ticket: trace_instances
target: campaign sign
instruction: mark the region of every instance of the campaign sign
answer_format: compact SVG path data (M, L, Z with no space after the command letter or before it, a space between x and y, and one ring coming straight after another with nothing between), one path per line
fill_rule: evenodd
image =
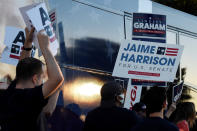
M132 79L131 82L132 85L137 85L150 86L165 86L166 88L167 84L167 83L163 81L159 81L147 80L136 79Z
M181 83L173 87L173 95L172 96L173 102L177 102L178 100L181 96L183 88L183 82L181 82Z
M133 105L138 102L140 101L141 96L142 86L131 85L131 79L129 79L127 90L125 99L124 108L126 108L132 110Z
M41 4L37 5L31 9L26 12L33 25L36 29L36 31L38 31L39 33L39 31L44 29L46 33L49 37L50 41L50 50L52 51L53 55L56 55L57 53L57 49L59 48L59 44L58 43L54 32L53 29L48 13L46 7L44 3L39 3Z
M19 60L23 45L24 45L25 39L25 33L24 29L22 29L14 27L6 27L5 38L4 43L6 46L2 54L1 59L0 61L4 63L15 65L17 65L18 61ZM34 50L32 50L32 57L33 57L35 53L35 48L33 48Z
M26 12L31 9L37 6L38 5L40 4L38 3L30 5L23 7L19 8L20 12L27 27L29 31L30 31L33 25L31 21L27 15ZM37 37L34 37L33 41L35 45L35 47L39 49L39 46ZM35 30L34 35L35 36L37 36L37 32Z
M49 11L49 15L53 29L55 33L57 39L58 34L57 36L57 14L55 9L53 9Z
M112 76L113 75L114 76L126 78L138 79L147 80L162 81L166 81L173 82L173 81L175 77L179 62L182 54L183 48L183 46L178 45L174 45L151 42L135 41L124 40L121 45L119 51L114 68Z
M132 39L134 40L147 41L151 42L155 42L166 43L166 16L164 15L153 14L139 13L133 13L133 22Z

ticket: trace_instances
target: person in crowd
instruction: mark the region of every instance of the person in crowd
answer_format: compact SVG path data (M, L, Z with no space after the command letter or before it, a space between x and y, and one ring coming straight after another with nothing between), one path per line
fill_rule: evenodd
M195 125L194 123L193 127L190 128L190 131L197 131L197 117L195 120ZM196 114L197 116L197 113Z
M32 45L34 28L33 27L29 33L26 28L26 39L21 56L16 68L16 75L15 80L11 83L6 91L0 97L1 108L0 109L0 124L1 130L10 131L36 131L37 125L37 119L43 108L47 103L48 99L62 84L64 80L62 73L58 65L49 48L49 40L48 36L44 32L44 30L40 31L37 36L40 48L44 57L46 64L48 76L48 80L44 83L42 83L43 79L43 64L39 59L29 57L31 54Z
M189 131L189 128L192 128L195 122L196 116L195 106L194 103L190 102L182 102L178 104L176 109L174 113L172 115L171 120L176 124L180 131Z
M100 106L93 110L89 112L86 118L84 127L84 131L127 131L129 130L140 121L135 112L122 108L124 99L122 96L123 96L124 92L123 88L118 83L114 82L108 82L103 85L101 89L101 102Z
M146 106L147 117L144 121L133 128L132 131L178 131L178 128L172 123L164 119L164 114L163 116L164 111L167 107L167 100L166 89L162 87L151 87L151 89L147 91L147 92L144 97L143 103L147 105Z
M144 119L145 117L146 119L146 105L144 103L140 102L136 103L135 103L132 109L134 111L138 114L137 115Z
M72 104L68 104L65 108L62 106L57 106L54 112L50 118L48 120L48 129L51 131L81 131L83 130L83 126L84 124L80 118L81 113L81 109L80 109L79 105L78 105L74 103L70 103Z
M176 104L177 103L173 102L172 103L169 107L166 113L165 114L164 118L167 120L169 120L169 119L172 114L176 109Z
M7 89L9 85L10 84L11 84L12 79L10 75L8 74L4 76L0 81L0 90L3 90ZM2 92L3 92L4 91L2 91Z

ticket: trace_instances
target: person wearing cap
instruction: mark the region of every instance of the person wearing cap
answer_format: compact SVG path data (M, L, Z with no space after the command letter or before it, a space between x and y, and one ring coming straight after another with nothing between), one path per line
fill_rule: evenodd
M135 104L134 105L132 109L132 110L136 112L138 116L140 116L142 118L146 118L146 105L144 103L140 102L139 102Z
M100 106L93 110L89 112L86 118L84 127L84 131L128 131L141 120L139 118L134 111L131 111L124 108L122 108L124 99L124 89L118 83L114 82L109 82L105 84L104 84L101 89L101 101Z

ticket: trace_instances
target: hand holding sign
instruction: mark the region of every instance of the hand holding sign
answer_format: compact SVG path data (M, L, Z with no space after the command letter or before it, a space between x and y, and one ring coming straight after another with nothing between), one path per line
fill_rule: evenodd
M48 35L46 35L44 30L41 30L38 34L37 36L38 38L39 45L41 49L46 49L47 48L48 50L49 46L49 39Z
M30 33L27 27L25 29L26 34L26 38L24 43L22 52L21 53L20 60L26 58L26 57L30 57L32 54L32 58L33 56L35 51L31 49L35 49L33 45L32 45L34 33L35 28L34 27L32 28L31 29Z
M33 39L35 28L33 28L35 27L31 28L30 33L27 27L25 29L26 35L26 39L24 45L25 48L31 48L32 46Z

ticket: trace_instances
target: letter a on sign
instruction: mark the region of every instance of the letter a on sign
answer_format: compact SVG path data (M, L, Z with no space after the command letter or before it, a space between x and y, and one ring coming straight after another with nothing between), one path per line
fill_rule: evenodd
M142 86L137 86L131 85L131 79L129 79L128 84L126 95L125 99L124 108L131 109L132 109L133 105L138 102L140 101L141 95Z
M25 36L23 31L19 31L18 35L16 37L13 42L14 43L16 44L18 42L23 43L23 46L25 41Z
M43 26L47 24L44 22L49 21L50 23L50 20L48 15L42 7L39 8L39 9L42 22Z

